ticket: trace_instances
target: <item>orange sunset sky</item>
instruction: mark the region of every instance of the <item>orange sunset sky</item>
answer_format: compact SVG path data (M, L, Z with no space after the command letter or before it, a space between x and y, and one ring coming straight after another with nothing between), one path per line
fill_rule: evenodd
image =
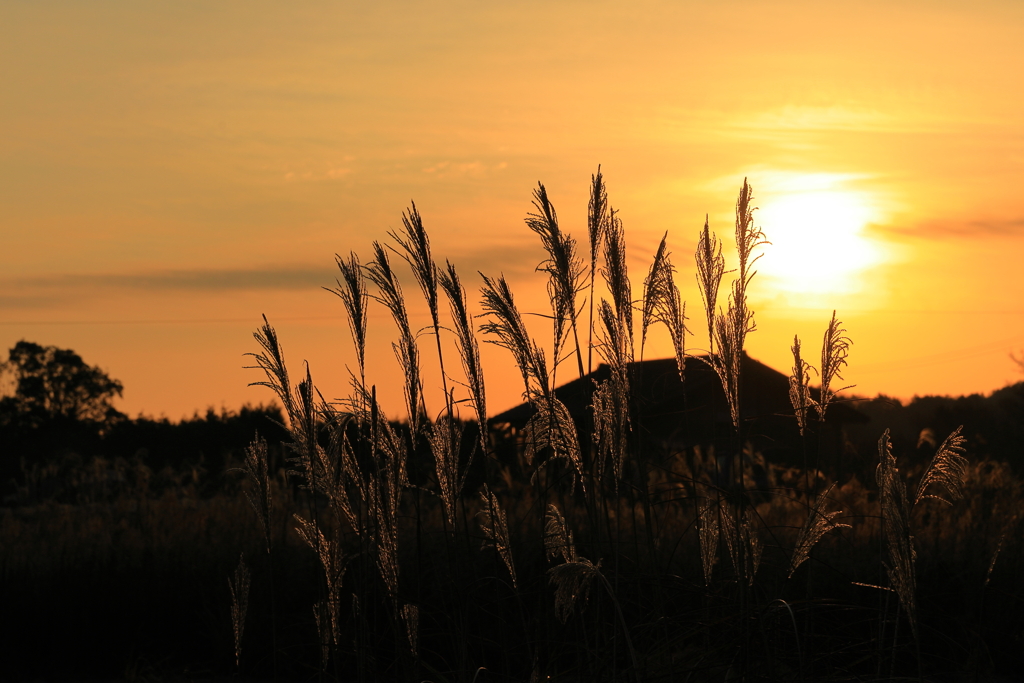
M537 180L546 183L564 228L584 243L588 184L599 163L626 231L634 293L638 298L651 256L666 230L695 334L703 329L692 256L703 216L729 245L737 189L749 177L759 210L754 216L770 241L750 291L758 328L747 343L750 355L788 373L793 334L814 354L834 308L854 342L845 378L859 395L983 394L1024 378L1008 354L1024 348L1024 267L1024 4L1017 2L644 2L22 2L0 3L0 350L22 339L73 349L125 384L122 411L178 418L209 406L233 408L272 399L244 358L264 312L279 331L294 374L305 359L326 398L342 396L354 358L340 300L320 288L335 284L334 253L370 255L370 245L401 225L401 212L415 199L431 236L435 258L453 260L476 304L480 272L507 276L524 310L545 310L540 241L523 224ZM368 371L390 412L403 407L388 314L374 306ZM506 351L486 345L484 363L491 413L519 402L518 376ZM438 395L431 338L423 336L426 391ZM427 323L413 278L403 280L417 322ZM647 357L669 355L670 345L659 328ZM697 333L687 343L696 352L707 344ZM534 319L539 340L549 339L543 320Z

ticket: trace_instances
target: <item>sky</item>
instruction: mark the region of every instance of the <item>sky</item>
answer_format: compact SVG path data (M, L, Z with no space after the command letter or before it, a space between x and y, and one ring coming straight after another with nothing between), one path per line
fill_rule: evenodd
M588 184L599 163L625 231L635 298L661 236L666 232L693 332L686 345L696 354L707 347L692 255L705 218L730 249L736 197L745 177L754 189L756 222L768 239L749 293L758 330L747 339L750 355L788 373L794 334L813 358L834 309L853 343L844 379L858 395L984 394L1024 378L1010 354L1024 349L1024 269L1018 266L1024 243L1024 4L1014 1L946 2L419 2L7 2L0 10L0 351L23 339L74 350L124 384L121 411L170 418L273 400L245 354L259 350L252 336L265 314L280 335L293 374L309 369L325 398L344 398L355 359L341 301L323 288L336 285L335 255L355 251L367 262L373 241L387 242L413 200L421 213L437 260L454 262L476 306L481 276L505 274L523 311L543 313L548 305L539 240L523 223L538 181L546 185L563 228L585 245ZM370 318L368 373L389 413L402 415L401 377L390 345L396 331L386 311L376 304ZM492 414L520 402L521 389L508 352L485 343L483 360ZM424 333L424 387L434 406L441 400L432 339ZM414 279L402 269L415 327L428 324ZM668 339L658 332L646 357L670 355ZM530 317L538 341L551 337L543 317Z

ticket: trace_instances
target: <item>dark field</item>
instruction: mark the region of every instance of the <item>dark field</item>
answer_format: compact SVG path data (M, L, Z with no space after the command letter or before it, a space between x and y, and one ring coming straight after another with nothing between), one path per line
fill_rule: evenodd
M705 587L689 480L697 464L693 453L658 462L650 479L653 547L646 536L642 505L618 498L618 527L591 528L584 508L567 517L578 555L598 561L614 593L592 584L588 601L561 623L543 551L542 497L560 506L573 499L558 481L528 484L515 464L491 463L501 484L493 487L506 512L518 586L493 548L482 549L478 495L461 498L455 530L444 528L436 495L412 491L399 513L400 601L419 606L417 657L411 654L404 622L395 622L386 585L352 531L340 535L348 544L339 635L324 675L349 680L469 680L482 665L478 680L528 680L536 667L558 680L633 678L633 665L614 603L620 608L645 680L721 680L744 647L753 678L874 680L917 675L918 664L927 680L1012 679L1019 665L1022 633L1020 522L1021 481L1010 464L971 456L963 499L950 506L929 500L914 511L919 633L916 644L892 593L855 584L887 585L879 539L878 502L871 469L856 472L831 495L838 522L852 525L824 536L811 558L788 580L790 553L806 510L799 497L802 471L765 463L769 494L750 494L764 523L762 560L752 587L743 592L725 552ZM104 492L100 483L116 469L93 460L92 474L53 498L25 496L0 510L4 616L3 661L12 680L102 679L165 680L235 675L229 579L243 552L252 573L240 670L247 677L301 680L319 677L321 655L313 605L321 599L322 568L313 550L296 535L289 512L309 510L310 498L284 477L280 447L271 446L273 582L264 540L229 451L219 472L159 477L140 460L124 464L122 488ZM905 476L913 483L928 458L905 440ZM883 411L911 430L916 405ZM420 472L424 489L437 487L428 472ZM874 422L856 428L869 433Z

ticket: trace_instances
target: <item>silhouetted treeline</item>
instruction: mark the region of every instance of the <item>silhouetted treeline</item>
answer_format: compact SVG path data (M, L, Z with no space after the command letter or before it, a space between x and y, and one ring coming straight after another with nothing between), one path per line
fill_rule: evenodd
M987 396L978 394L957 397L941 396L916 397L904 405L897 399L881 395L873 399L858 399L851 402L862 413L868 416L868 422L847 425L848 453L859 461L851 464L857 471L873 465L878 460L877 443L883 431L889 428L894 452L904 457L925 462L930 458L937 444L962 424L968 458L973 461L989 459L1008 463L1018 475L1024 472L1024 452L1019 445L1024 442L1024 381L1000 389Z
M106 425L59 416L36 422L26 422L10 419L0 421L0 471L4 504L32 503L41 498L76 503L82 493L94 498L98 491L118 496L130 487L149 486L156 491L169 485L181 485L186 479L204 495L213 495L222 484L224 470L229 462L242 460L244 450L257 432L266 438L279 466L283 465L281 443L286 436L280 425L284 417L277 406L245 406L237 411L207 409L205 413L175 422L145 417L118 420Z
M238 461L258 430L268 440L279 466L283 465L285 431L280 426L284 416L276 406L243 406L239 411L213 410L177 422L154 418L121 419L106 427L57 415L41 423L0 422L0 472L5 503L17 503L33 469L38 477L55 480L73 478L73 472L84 468L95 469L93 461L98 457L113 469L118 461L141 464L156 474L168 469L200 478L201 489L209 496L218 487L227 461ZM908 466L918 459L925 463L938 443L961 424L971 459L990 459L1006 462L1018 473L1024 472L1024 454L1018 446L1024 441L1024 382L996 390L990 395L916 397L905 405L897 399L881 395L872 399L853 399L849 403L869 419L865 422L850 422L844 426L846 442L844 471L848 474L868 471L877 460L877 440L887 427L890 431L894 450ZM52 497L55 484L51 480L45 497ZM822 470L833 470L832 463L821 462Z

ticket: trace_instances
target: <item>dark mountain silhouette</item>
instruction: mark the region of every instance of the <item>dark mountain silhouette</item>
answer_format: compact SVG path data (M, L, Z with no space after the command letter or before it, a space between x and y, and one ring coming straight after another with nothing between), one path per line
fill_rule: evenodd
M738 446L724 392L717 374L700 356L688 359L684 381L680 380L674 358L647 360L630 364L628 370L632 399L631 417L635 440L653 454L669 455L697 446L714 446L717 454L734 452ZM803 453L794 411L790 402L788 376L744 354L741 367L741 415L743 426L742 440L750 443L770 460L779 464L802 465ZM841 470L846 441L844 427L850 424L867 422L867 416L847 404L835 403L829 406L826 423L820 431L822 466ZM564 403L583 434L590 433L584 428L590 418L591 395L596 384L610 377L610 367L602 364L592 373L564 384L555 390L556 397ZM489 424L497 431L513 435L523 428L535 410L527 402L490 418Z

